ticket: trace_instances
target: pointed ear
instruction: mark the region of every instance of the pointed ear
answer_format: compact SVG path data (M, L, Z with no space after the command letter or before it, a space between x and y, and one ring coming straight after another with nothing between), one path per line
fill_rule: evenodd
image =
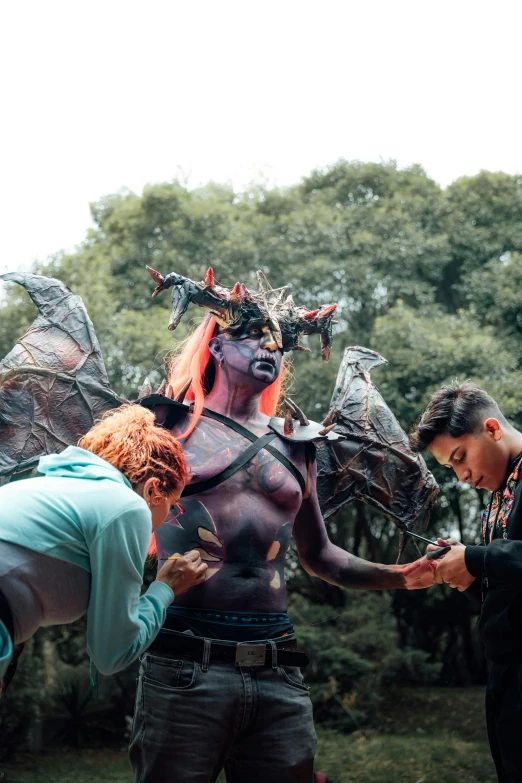
M219 336L215 336L210 339L208 345L209 350L214 359L219 363L223 357L223 343Z
M500 422L496 418L490 417L484 423L484 428L487 434L493 437L495 441L501 440L502 436L502 428Z

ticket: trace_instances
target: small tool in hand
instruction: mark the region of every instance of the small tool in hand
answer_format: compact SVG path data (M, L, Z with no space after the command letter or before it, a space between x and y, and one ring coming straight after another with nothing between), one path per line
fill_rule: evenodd
M430 551L426 555L426 559L431 560L435 560L441 557L446 554L451 550L451 546L445 546L435 550Z
M426 554L426 558L430 560L434 560L439 558L446 554L450 551L451 547L447 546L440 547L436 541L433 541L422 536L418 534L412 532L408 530L403 530L404 534L407 535L431 545L439 547L437 550L430 551Z

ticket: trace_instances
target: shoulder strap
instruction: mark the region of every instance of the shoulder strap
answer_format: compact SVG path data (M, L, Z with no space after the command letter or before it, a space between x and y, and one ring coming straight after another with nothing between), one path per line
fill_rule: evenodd
M249 430L233 420L223 415L207 409L203 409L203 415L221 422L253 442L256 440L257 436ZM298 483L303 493L306 487L306 482L301 473L289 459L276 448L266 445L266 450L284 466L294 477Z
M255 440L247 449L240 454L224 469L217 474L207 479L187 485L181 496L185 497L206 491L224 482L233 475L248 462L263 448L272 440L276 437L276 433L269 432Z
M254 433L228 417L205 408L202 412L204 416L211 418L229 427L252 442L253 446L249 447L241 454L226 468L215 476L203 481L188 485L183 492L184 497L215 487L224 481L236 472L263 448L264 448L286 468L297 481L303 494L307 485L301 473L286 456L277 449L267 444L278 434L272 431L258 438ZM227 472L238 463L232 472ZM264 442L258 445L264 438ZM254 445L256 449L252 450Z
M230 418L222 414L213 411L209 409L204 408L202 412L203 416L213 419L221 423L237 432L253 442L259 437L253 433L242 425Z

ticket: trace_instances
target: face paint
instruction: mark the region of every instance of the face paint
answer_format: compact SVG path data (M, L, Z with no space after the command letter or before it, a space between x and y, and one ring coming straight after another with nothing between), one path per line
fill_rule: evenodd
M243 376L248 376L267 385L273 383L279 375L281 367L282 350L262 347L262 343L276 345L271 341L270 332L264 333L256 329L249 337L239 340L221 337L223 346L222 363L227 374L231 371Z

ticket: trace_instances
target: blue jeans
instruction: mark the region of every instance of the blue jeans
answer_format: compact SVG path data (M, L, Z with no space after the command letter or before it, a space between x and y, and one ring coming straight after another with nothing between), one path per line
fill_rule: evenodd
M236 667L233 663L210 662L207 667L193 660L168 658L146 652L141 662L130 751L135 783L214 783L223 767L229 783L312 783L316 740L310 697L300 669L296 667Z

